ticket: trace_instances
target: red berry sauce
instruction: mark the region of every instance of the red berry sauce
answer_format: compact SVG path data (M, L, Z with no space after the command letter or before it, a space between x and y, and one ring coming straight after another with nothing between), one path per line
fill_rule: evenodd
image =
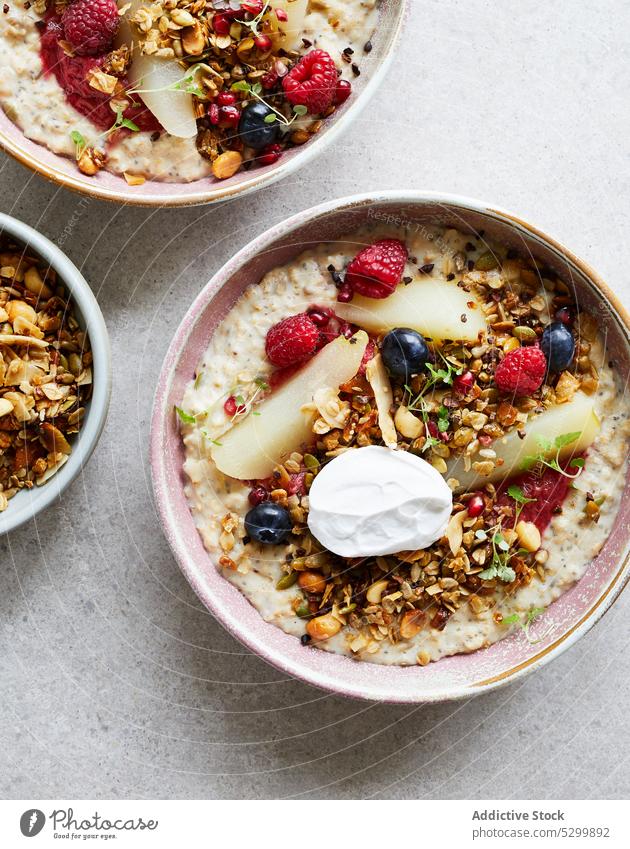
M534 523L541 533L546 529L553 517L560 509L568 493L571 479L552 469L545 468L543 474L539 475L532 471L524 473L507 481L499 490L496 506L514 508L515 502L507 493L508 486L515 485L520 487L525 497L535 499L532 503L525 504L520 514L520 520ZM568 462L564 468L572 475L576 470L568 467Z
M90 87L86 78L89 71L100 66L104 62L104 57L92 56L67 56L60 45L60 41L65 38L59 16L50 11L45 17L45 27L41 30L40 45L40 52L44 73L54 75L70 104L80 113L86 117L100 130L109 130L115 122L116 115L109 105L110 96ZM161 131L162 127L152 114L141 101L134 101L124 112L124 117L133 122L142 130L150 132ZM123 77L122 82L125 88L129 87L129 82ZM119 132L130 132L125 129Z

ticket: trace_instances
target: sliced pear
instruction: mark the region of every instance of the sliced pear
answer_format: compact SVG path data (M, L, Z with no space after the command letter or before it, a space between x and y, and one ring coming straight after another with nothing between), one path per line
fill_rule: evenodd
M127 75L133 88L139 90L138 95L168 133L173 136L184 138L194 137L197 133L197 126L194 112L192 95L184 91L178 91L171 87L182 81L186 71L174 60L141 54L127 18L140 6L146 4L141 0L132 0L130 8L121 19L116 44L132 43L132 61Z
M565 459L583 451L591 445L600 429L600 420L595 410L593 399L579 391L571 401L549 409L529 422L525 429L525 436L522 440L516 431L512 431L504 437L494 441L491 446L503 464L495 466L490 475L482 476L473 470L465 471L461 457L451 459L446 474L446 478L456 478L459 482L458 491L468 491L489 482L495 482L524 472L525 458L543 454L546 460L555 457L557 448L543 449L538 439L544 439L546 443L553 445L556 439L571 434L578 433L579 437L560 448L560 458Z
M288 454L313 440L312 428L317 412L303 411L303 407L312 403L315 391L323 387L337 388L357 374L368 342L367 333L360 331L349 340L341 336L327 345L302 369L256 408L257 415L251 414L222 436L219 445L213 447L211 454L218 469L228 476L243 480L265 479L270 476L275 466Z
M304 24L309 4L309 0L271 0L271 6L275 9L279 8L285 11L287 15L287 22L279 21L279 28L285 33L286 39L282 46L286 49L291 49L300 43L302 34L304 31Z
M334 309L338 316L371 332L386 332L396 327L409 327L435 341L446 340L475 342L480 332L486 331L486 323L481 307L472 293L466 292L453 283L437 279L417 279L407 285L401 285L386 299L372 299L356 294L350 303L338 303Z

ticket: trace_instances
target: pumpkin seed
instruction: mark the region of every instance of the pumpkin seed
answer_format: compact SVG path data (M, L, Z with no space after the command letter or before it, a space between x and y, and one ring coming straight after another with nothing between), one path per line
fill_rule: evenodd
M276 590L284 590L289 588L295 584L297 580L298 576L298 571L293 571L282 576L278 581L276 585Z
M537 335L533 328L526 326L519 325L514 328L512 332L513 336L522 342L533 342L537 340Z
M295 611L296 615L300 618L310 618L311 614L310 610L307 604L303 603Z
M311 471L315 470L319 468L319 461L314 455L306 453L303 458L305 466Z
M499 259L490 251L486 251L478 257L475 263L475 270L488 271L496 269L499 265Z

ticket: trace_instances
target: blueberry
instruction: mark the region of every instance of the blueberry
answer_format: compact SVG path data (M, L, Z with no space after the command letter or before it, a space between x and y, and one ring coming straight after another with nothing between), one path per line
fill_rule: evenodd
M574 357L575 349L575 345L572 333L565 324L560 321L556 321L547 326L542 335L540 346L547 360L549 370L555 372L561 371L569 366Z
M384 337L381 348L382 358L387 368L392 375L405 378L407 380L413 375L420 373L430 356L429 349L422 335L410 328L395 328Z
M255 102L250 104L243 109L239 125L239 134L245 144L257 150L271 144L276 140L279 129L277 120L266 124L265 119L270 115L274 115L273 111L266 105L260 102Z
M248 536L261 544L279 544L285 541L292 528L292 522L288 511L280 505L274 502L263 502L250 510L245 516L245 530Z

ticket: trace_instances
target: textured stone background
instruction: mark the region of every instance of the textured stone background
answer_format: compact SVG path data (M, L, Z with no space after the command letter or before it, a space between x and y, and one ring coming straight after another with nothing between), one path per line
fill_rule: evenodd
M153 507L147 464L148 419L155 381L170 336L196 293L228 256L267 226L314 203L359 191L407 187L442 190L480 197L517 211L572 246L629 302L629 210L627 37L630 8L623 0L500 3L481 0L411 0L412 14L401 52L380 93L338 146L291 179L244 200L217 207L154 212L87 201L57 188L0 155L0 208L36 226L55 241L68 224L74 232L64 248L93 285L109 326L114 352L113 400L107 428L91 463L64 500L36 522L0 541L0 793L4 798L213 797L627 797L630 790L626 704L630 701L629 592L591 633L559 659L522 683L470 702L424 708L380 706L330 696L278 674L227 636L200 604L180 574L162 537Z

